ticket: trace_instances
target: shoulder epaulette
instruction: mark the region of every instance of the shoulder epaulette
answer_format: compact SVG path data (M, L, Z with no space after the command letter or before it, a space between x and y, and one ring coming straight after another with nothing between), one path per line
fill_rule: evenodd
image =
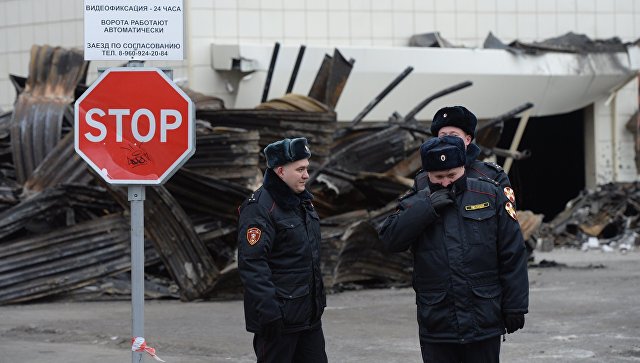
M407 191L398 198L399 201L401 201L417 193L415 190L411 189L410 189Z
M498 172L502 172L503 170L503 168L499 165L493 162L484 162L485 165L491 168L496 170Z
M476 179L482 181L487 182L495 186L498 186L499 188L500 184L498 182L492 179L485 177L480 177Z
M261 194L262 194L262 188L259 188L259 189L253 192L247 200L247 204L255 203L258 202L259 199Z

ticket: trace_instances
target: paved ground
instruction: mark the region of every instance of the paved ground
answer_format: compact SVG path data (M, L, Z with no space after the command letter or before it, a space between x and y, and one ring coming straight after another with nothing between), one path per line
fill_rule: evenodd
M531 300L525 330L508 336L502 347L502 361L507 362L537 362L541 363L584 362L604 363L621 362L640 362L640 251L627 254L557 250L549 253L537 253L536 262L544 259L567 264L565 268L530 268ZM0 307L0 363L23 363L130 362L130 304L126 302L103 303L53 303ZM348 292L330 295L324 321L328 355L331 362L420 362L415 315L414 293L410 288ZM159 356L169 362L255 362L251 346L251 335L244 331L241 301L183 303L176 301L148 301L145 305L145 336L158 350Z

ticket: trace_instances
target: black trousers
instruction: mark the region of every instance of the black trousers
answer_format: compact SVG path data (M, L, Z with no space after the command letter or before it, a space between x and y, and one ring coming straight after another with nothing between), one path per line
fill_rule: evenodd
M288 334L284 334L272 340L266 340L259 334L254 334L253 344L258 363L327 363L327 356L325 350L325 341L321 325L316 326L318 327L312 329Z
M500 351L500 336L499 336L476 342L467 344L445 343L435 343L421 342L421 349L423 362L428 363L498 363Z

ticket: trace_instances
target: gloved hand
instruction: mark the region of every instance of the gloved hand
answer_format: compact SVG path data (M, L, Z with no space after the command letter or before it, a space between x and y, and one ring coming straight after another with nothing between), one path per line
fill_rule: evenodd
M282 334L283 327L283 323L281 318L276 320L275 320L262 326L261 332L265 339L269 341L274 339L278 337Z
M505 326L506 329L508 334L510 334L524 327L525 319L524 314L505 314L503 318Z
M444 208L445 206L453 204L454 202L449 190L445 188L438 190L434 192L429 196L432 206L436 212Z

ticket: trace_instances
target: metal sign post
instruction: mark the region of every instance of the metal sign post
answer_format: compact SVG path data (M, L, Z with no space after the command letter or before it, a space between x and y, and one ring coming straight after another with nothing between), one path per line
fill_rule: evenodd
M131 225L131 288L132 310L132 337L144 337L144 210L145 190L145 186L128 186L128 200L130 201ZM132 352L132 363L142 362L143 356L143 352Z
M128 199L130 203L131 253L131 294L132 312L131 316L132 320L132 337L144 337L144 235L144 211L145 187L140 185L132 185L128 187ZM143 352L132 351L132 363L138 363L143 361ZM143 63L139 61L129 61L126 67L142 67Z

